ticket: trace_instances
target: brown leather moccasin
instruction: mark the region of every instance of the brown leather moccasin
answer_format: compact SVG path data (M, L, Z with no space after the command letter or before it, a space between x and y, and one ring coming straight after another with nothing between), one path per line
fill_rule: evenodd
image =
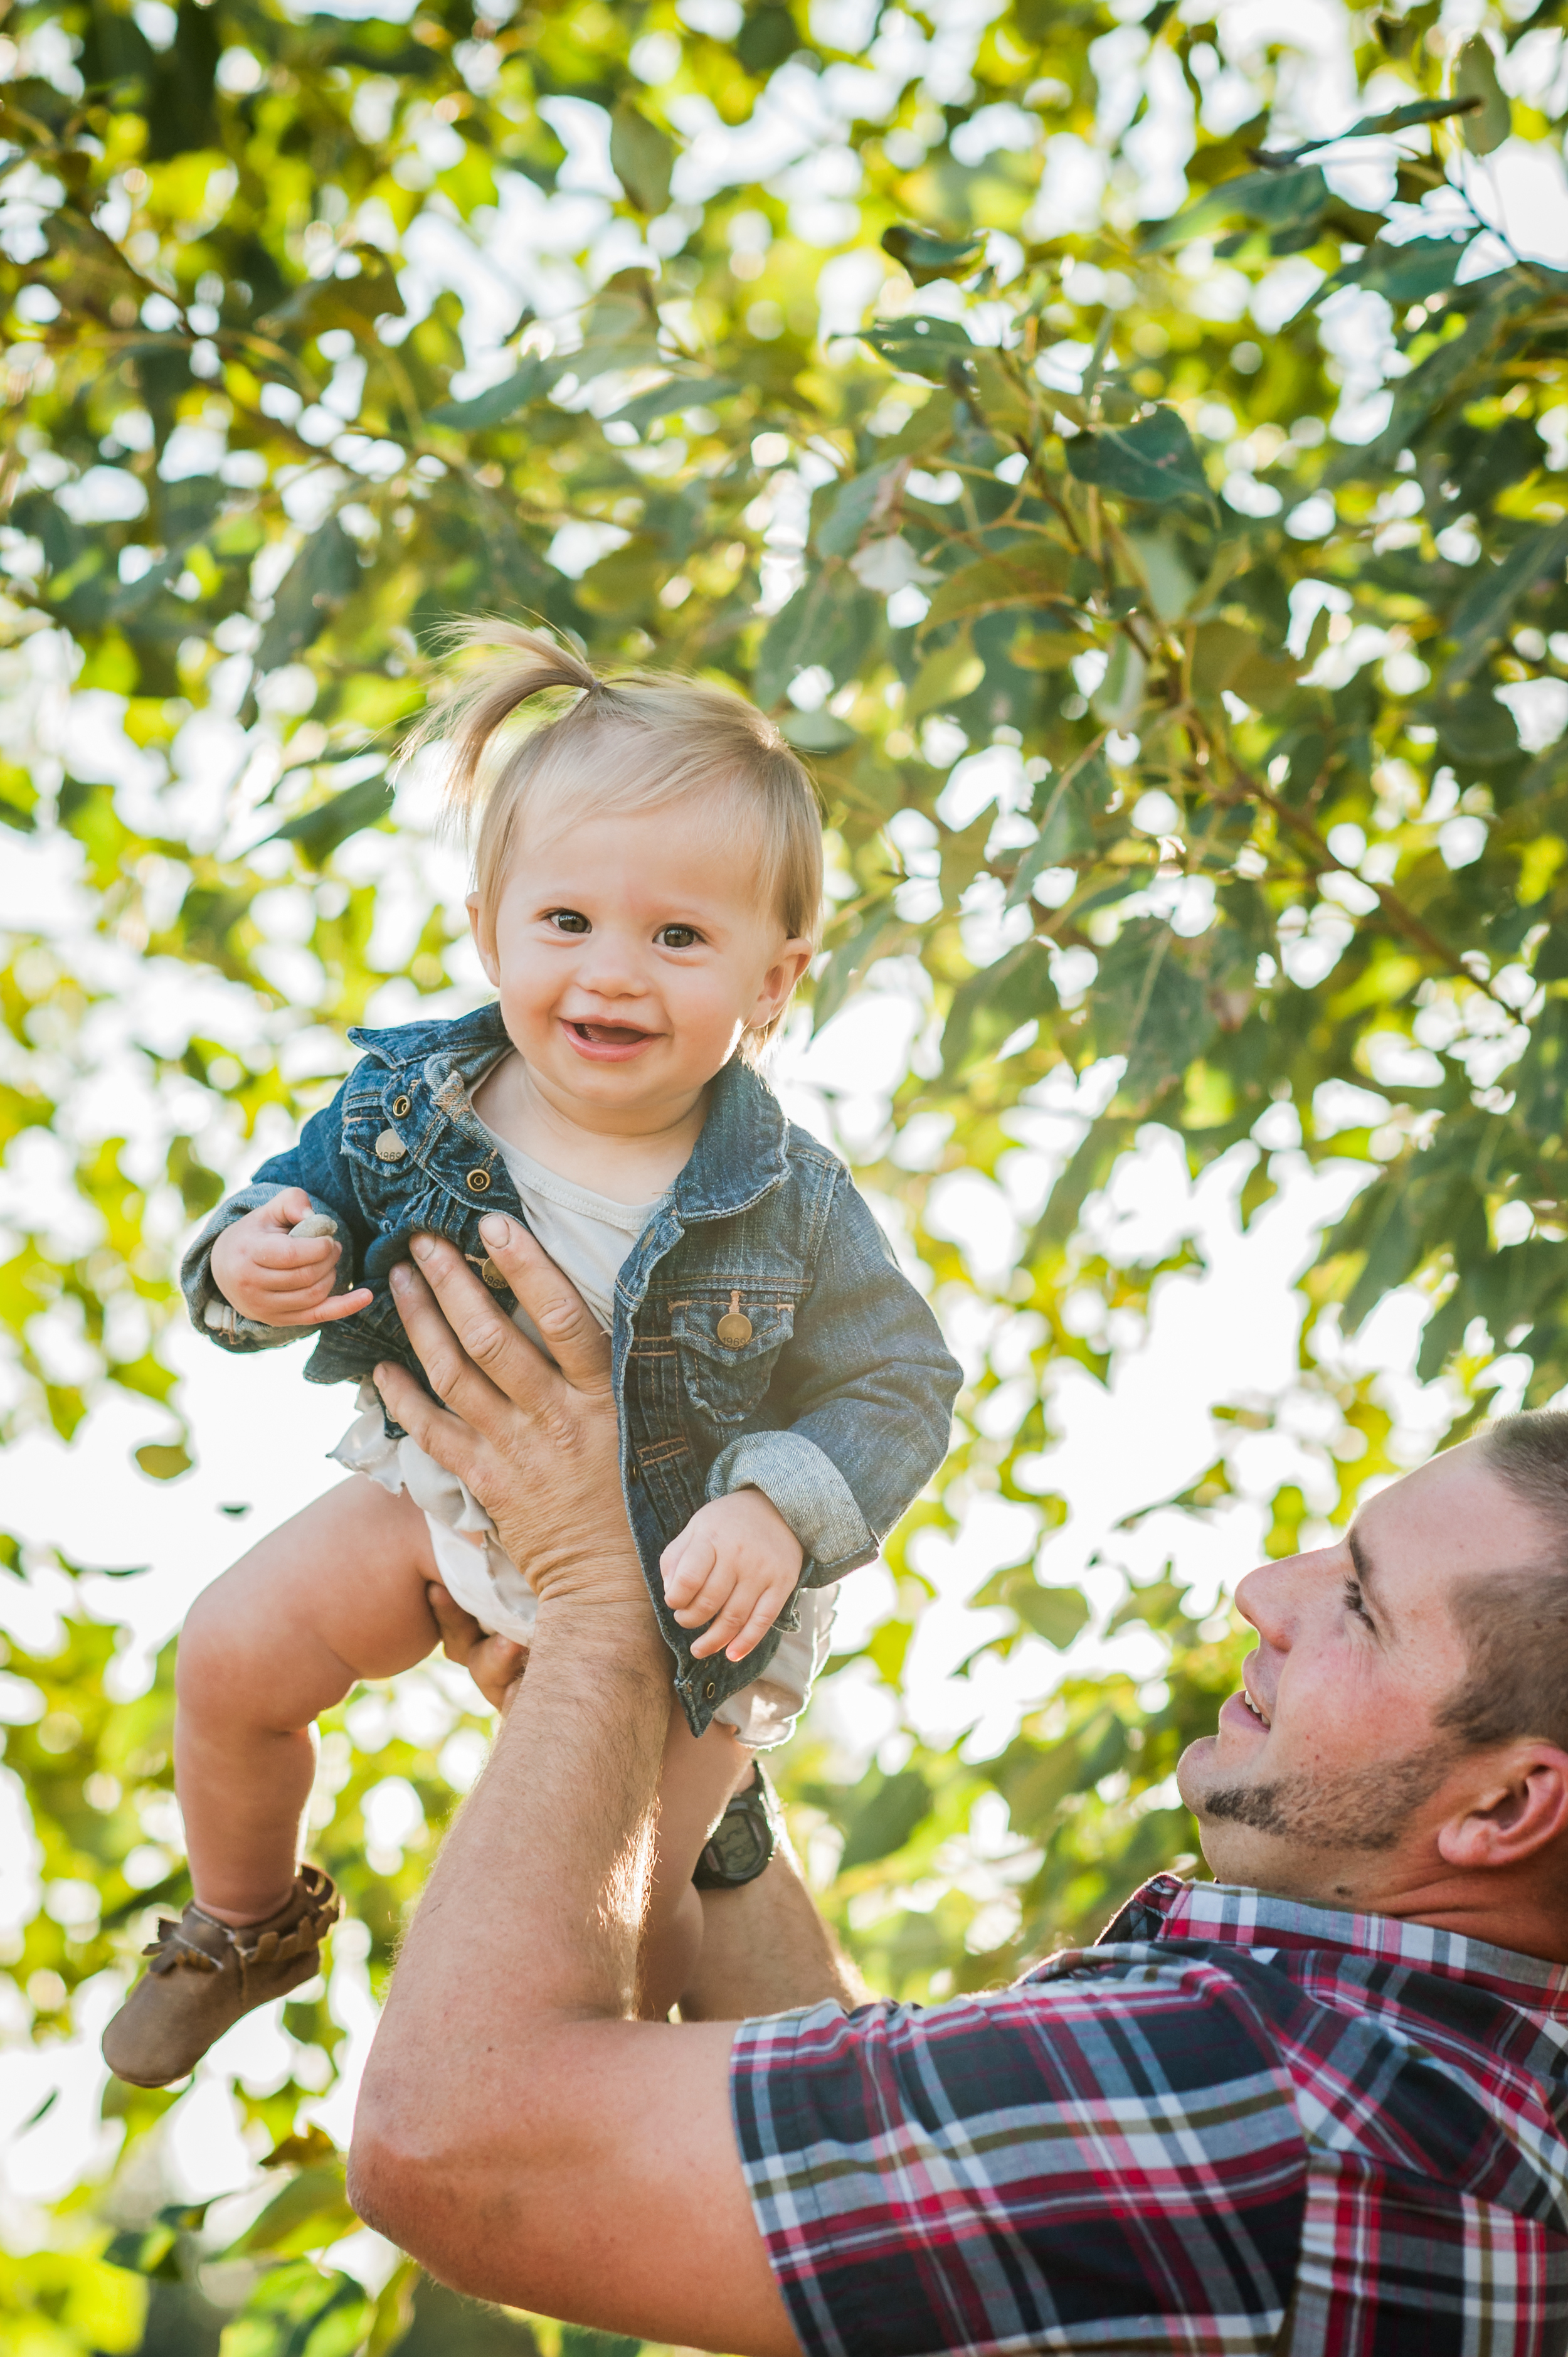
M249 2011L302 1985L319 1970L321 1940L342 1910L334 1885L319 1868L302 1867L286 1904L265 1921L235 1930L188 1903L178 1921L161 1918L156 1940L144 1951L149 1966L103 2034L102 2055L115 2076L136 2086L164 2087L186 2076L222 2033Z

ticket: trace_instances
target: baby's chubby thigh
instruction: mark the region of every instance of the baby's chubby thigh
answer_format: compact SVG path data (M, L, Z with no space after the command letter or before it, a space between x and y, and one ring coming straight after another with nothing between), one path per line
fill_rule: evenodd
M424 1658L440 1640L426 1592L437 1573L424 1516L406 1495L393 1496L362 1475L353 1475L269 1534L199 1596L189 1611L179 1641L176 1678L182 1711L231 1711L240 1721L280 1729L303 1727L342 1697L358 1680L388 1677Z

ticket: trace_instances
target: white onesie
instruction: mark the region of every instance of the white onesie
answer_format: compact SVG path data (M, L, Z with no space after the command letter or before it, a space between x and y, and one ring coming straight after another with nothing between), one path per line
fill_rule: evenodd
M381 1399L368 1377L359 1388L360 1415L329 1456L349 1469L366 1474L394 1495L405 1490L425 1514L438 1571L450 1595L489 1631L530 1642L537 1602L522 1574L501 1548L492 1520L458 1478L441 1467L409 1437L394 1441L385 1432ZM490 1132L537 1241L580 1293L605 1331L612 1330L615 1286L620 1266L659 1208L659 1200L629 1206L583 1189L547 1169ZM802 1588L797 1600L800 1628L784 1635L764 1674L720 1706L714 1716L753 1748L769 1749L787 1741L829 1652L837 1587ZM514 1322L542 1350L546 1346L521 1304L513 1309Z

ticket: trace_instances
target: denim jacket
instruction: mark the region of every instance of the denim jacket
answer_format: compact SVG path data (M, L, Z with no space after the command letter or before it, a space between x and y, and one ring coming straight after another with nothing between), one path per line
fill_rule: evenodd
M763 1080L736 1059L713 1082L707 1116L692 1157L624 1263L618 1280L612 1344L624 1497L656 1614L676 1663L675 1684L694 1733L703 1732L718 1706L765 1672L795 1605L743 1661L697 1660L664 1600L658 1557L704 1501L750 1485L767 1495L802 1543L802 1585L826 1585L865 1563L943 1460L961 1372L839 1158L788 1118ZM365 1053L331 1104L306 1122L296 1146L270 1159L213 1214L188 1251L181 1275L193 1322L228 1350L251 1351L298 1337L246 1321L223 1304L211 1277L211 1246L223 1228L285 1188L299 1187L336 1223L343 1250L338 1285L370 1286L375 1298L364 1311L320 1329L306 1374L317 1383L360 1377L389 1358L420 1372L392 1304L388 1275L419 1230L451 1239L481 1271L489 1260L477 1229L484 1212L499 1210L527 1224L494 1142L472 1111L472 1092L511 1045L493 1004L460 1019L349 1033ZM717 1329L733 1308L750 1324L746 1340L726 1343Z

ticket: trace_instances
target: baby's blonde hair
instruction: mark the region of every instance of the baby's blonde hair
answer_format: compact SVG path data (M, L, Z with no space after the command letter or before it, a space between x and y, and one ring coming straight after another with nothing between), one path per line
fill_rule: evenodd
M464 623L454 635L456 647L489 651L415 732L413 746L438 740L451 748L446 804L470 848L482 929L488 930L525 819L647 812L692 796L708 797L725 813L731 835L756 861L759 897L782 923L787 938L819 942L823 888L822 828L821 809L806 769L771 720L736 694L678 674L630 671L602 674L570 645L544 633L490 619ZM525 734L502 729L523 705L535 705ZM747 1039L760 1049L784 1018L784 1009Z

